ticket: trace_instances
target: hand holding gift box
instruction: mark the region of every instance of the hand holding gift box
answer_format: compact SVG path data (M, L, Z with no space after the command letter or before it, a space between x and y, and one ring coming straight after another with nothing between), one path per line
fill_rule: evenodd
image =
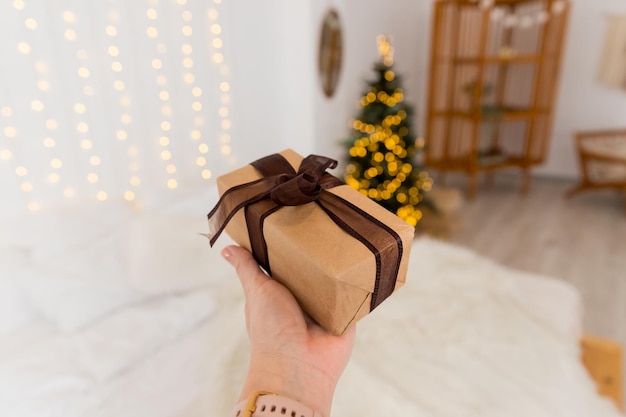
M290 289L302 307L317 323L333 334L341 334L352 324L367 314L404 283L414 228L325 171L336 166L336 161L315 155L304 158L289 149L277 154L271 155L218 178L218 188L222 198L208 216L212 245L224 229L237 243L251 251L261 266L274 278Z

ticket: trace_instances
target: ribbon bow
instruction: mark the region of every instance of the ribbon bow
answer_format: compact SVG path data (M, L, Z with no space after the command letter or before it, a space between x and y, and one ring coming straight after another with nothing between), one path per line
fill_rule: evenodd
M297 172L281 154L274 154L251 163L264 176L257 180L230 188L225 192L208 216L210 230L209 239L212 246L234 215L243 207L249 235L252 252L258 263L271 275L267 247L263 232L263 225L266 218L284 206L293 206L314 203L321 207L337 226L366 246L376 258L376 278L371 300L370 310L372 310L391 294L394 290L403 250L401 238L395 231L355 205L326 190L344 184L340 180L324 171L337 167L337 161L322 156L312 155L304 158Z

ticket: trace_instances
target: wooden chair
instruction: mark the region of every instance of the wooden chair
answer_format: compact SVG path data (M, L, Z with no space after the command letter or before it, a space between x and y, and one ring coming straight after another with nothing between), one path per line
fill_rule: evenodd
M577 132L574 138L579 160L581 175L581 182L574 188L568 191L567 196L572 196L582 191L588 190L609 188L621 191L626 199L626 129L595 131Z

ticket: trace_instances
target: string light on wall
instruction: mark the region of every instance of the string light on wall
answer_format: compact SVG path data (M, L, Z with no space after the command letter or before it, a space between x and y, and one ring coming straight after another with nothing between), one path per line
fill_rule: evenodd
M124 69L121 63L122 55L118 40L119 26L119 12L115 9L111 9L108 13L107 25L105 31L107 38L106 53L110 60L110 67L113 74L113 88L116 92L120 103L118 119L114 128L115 132L115 136L118 141L126 143L126 155L128 162L128 168L129 174L123 195L125 201L135 201L137 194L136 188L141 184L139 173L140 169L139 158L139 148L135 145L136 139L129 134L129 128L132 122L132 101L127 93L127 87L123 77ZM91 158L90 163L95 166L100 165L100 158Z
M156 25L159 19L159 13L155 8L156 2L149 0L146 12L146 16L148 20L148 26L146 30L146 36L156 42L155 48L158 55L151 58L151 65L156 73L155 80L159 90L158 95L158 99L161 103L161 115L159 125L160 135L158 141L160 148L159 157L166 165L166 172L168 176L166 184L169 189L174 189L178 187L178 182L175 176L177 168L173 161L173 155L170 146L171 141L169 136L172 126L172 107L170 103L170 93L167 88L168 82L164 72L164 59L160 59L167 51L167 46L163 43L159 43L159 33ZM138 178L131 176L131 180L138 182Z
M220 106L218 112L220 123L220 130L219 134L220 140L220 153L225 156L232 154L230 129L232 127L230 119L230 110L231 102L229 77L230 71L225 62L223 52L224 42L222 32L222 27L219 21L219 6L222 0L214 0L215 6L208 9L207 15L209 23L209 41L212 59L215 64L219 66L219 70L221 78L218 84L219 88ZM211 178L211 172L206 170L202 172L203 178L207 179Z
M101 182L101 157L96 153L95 144L91 137L88 108L86 101L75 102L72 108L75 122L74 127L76 133L79 139L78 143L82 152L85 156L88 168L88 172L86 176L86 181L95 191L95 196L98 201L105 201L108 197L108 193L102 189ZM77 69L78 80L82 81L82 90L83 99L94 96L95 90L90 81L91 77L91 71L89 68L89 56L85 49L76 46L79 40L79 37L75 26L77 19L75 12L71 10L64 10L61 14L61 19L65 23L64 36L69 46L75 50L75 54ZM67 198L72 198L75 194L74 190L70 189L66 189L63 194ZM50 121L49 129L56 125L56 121Z

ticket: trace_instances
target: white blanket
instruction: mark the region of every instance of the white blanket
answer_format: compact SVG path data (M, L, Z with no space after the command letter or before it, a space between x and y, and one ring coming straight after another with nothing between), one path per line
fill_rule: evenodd
M184 217L160 214L129 218L134 221L90 247L77 237L67 236L67 248L52 255L44 245L36 251L42 264L19 286L12 280L2 281L34 304L0 341L0 416L5 417L196 417L227 415L237 398L245 375L248 347L244 324L242 295L236 275L219 256L219 249L209 250L196 234L204 223L202 216ZM613 405L598 397L580 362L578 348L581 308L577 293L567 284L502 268L470 252L436 241L421 238L414 245L407 285L359 324L355 352L337 391L333 415L365 417L387 415L435 416L617 416ZM146 255L155 251L161 255L150 259ZM71 224L71 230L80 230L80 225ZM204 210L196 200L191 206ZM92 229L90 237L102 231ZM20 299L12 297L18 309ZM201 253L209 254L199 262ZM32 243L24 240L24 249ZM58 294L43 289L54 288Z

